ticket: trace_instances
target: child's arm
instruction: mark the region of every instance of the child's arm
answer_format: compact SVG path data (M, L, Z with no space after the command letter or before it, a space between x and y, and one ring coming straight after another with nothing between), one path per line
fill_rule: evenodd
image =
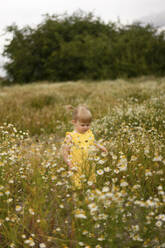
M65 163L71 168L72 165L70 160L69 159L70 150L70 146L72 139L70 135L67 135L65 139L65 142L62 146L62 155Z
M102 145L101 145L95 141L95 146L102 151L106 153L108 152L106 148L107 147L105 147Z

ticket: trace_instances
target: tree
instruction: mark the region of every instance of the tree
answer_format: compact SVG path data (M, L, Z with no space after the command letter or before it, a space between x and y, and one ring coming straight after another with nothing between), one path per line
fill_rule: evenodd
M52 16L46 15L42 23L35 28L27 27L20 29L15 25L7 27L7 31L13 34L13 38L9 44L5 46L4 53L10 60L4 65L8 75L8 79L12 82L27 83L34 81L48 80L51 81L61 81L85 79L93 79L97 80L106 79L111 79L119 77L132 77L151 74L160 75L165 75L165 41L163 32L158 34L156 29L150 25L143 26L139 23L135 23L125 26L110 22L106 24L99 18L90 13L87 14L81 11L79 11L70 16L66 14L62 15L54 15Z

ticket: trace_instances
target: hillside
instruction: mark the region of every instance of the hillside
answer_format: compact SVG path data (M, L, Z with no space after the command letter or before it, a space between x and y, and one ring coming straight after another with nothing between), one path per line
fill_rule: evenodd
M165 243L165 216L164 212L165 194L165 108L165 78L138 78L138 79L92 82L46 83L35 83L24 86L17 85L10 87L0 87L0 94L0 229L1 233L0 248L27 248L31 247L42 248L127 248L146 248L163 248ZM95 145L89 147L87 158L76 166L70 167L63 162L61 148L66 132L73 130L71 113L66 112L65 104L76 106L81 103L85 103L92 112L93 120L90 127L95 137L95 144L104 145L108 152L104 153L99 151ZM74 187L73 178L81 167L81 188ZM80 149L86 152L78 138L77 143L71 142L70 148ZM90 179L91 172L94 168L95 179ZM84 143L90 142L85 138Z

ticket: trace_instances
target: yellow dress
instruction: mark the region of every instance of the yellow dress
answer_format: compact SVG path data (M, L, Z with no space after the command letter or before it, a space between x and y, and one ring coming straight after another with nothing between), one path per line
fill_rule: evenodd
M84 179L91 182L95 183L96 179L95 172L95 167L93 162L89 160L90 150L92 153L92 151L95 146L95 139L93 134L91 130L89 130L82 134L75 131L66 133L66 137L69 135L72 138L70 144L68 144L67 138L65 138L64 143L67 143L70 147L70 153L69 157L72 163L72 168L73 174L71 177L73 185L77 188L82 188L82 183Z

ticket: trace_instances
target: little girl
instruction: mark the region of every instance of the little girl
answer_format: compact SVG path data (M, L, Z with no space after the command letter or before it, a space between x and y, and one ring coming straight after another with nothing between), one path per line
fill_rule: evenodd
M73 174L71 178L72 180L73 185L77 188L81 189L83 177L86 175L88 179L88 181L95 183L96 179L95 174L95 167L88 159L88 158L90 151L94 146L98 148L103 152L107 152L107 149L103 146L99 144L96 143L94 136L91 130L90 131L90 126L92 119L92 115L90 111L87 107L83 105L79 105L79 106L74 109L73 108L72 119L72 123L75 129L71 132L67 132L66 135L63 146L62 147L62 155L65 162L73 172Z

